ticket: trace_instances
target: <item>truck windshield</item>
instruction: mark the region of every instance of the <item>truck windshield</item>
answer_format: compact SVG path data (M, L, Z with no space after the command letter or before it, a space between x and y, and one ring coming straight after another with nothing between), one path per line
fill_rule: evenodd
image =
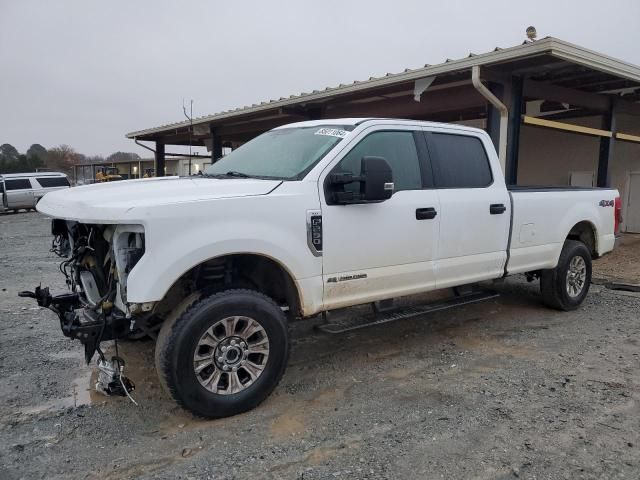
M249 177L270 179L297 180L303 178L310 170L319 161L355 127L352 125L322 125L324 126L288 128L269 131L259 136L238 148L205 169L204 176L231 178L238 178Z

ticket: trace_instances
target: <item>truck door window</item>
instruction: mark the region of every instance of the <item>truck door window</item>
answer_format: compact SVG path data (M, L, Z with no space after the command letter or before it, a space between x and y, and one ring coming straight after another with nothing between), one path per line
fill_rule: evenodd
M493 181L489 160L481 140L473 136L451 134L429 133L427 136L429 149L432 161L436 188L480 188L490 186Z
M27 179L5 179L5 187L7 191L14 190L32 189L31 182Z
M355 176L361 175L361 160L363 156L374 156L383 157L389 164L393 173L394 191L422 189L422 183L419 159L413 133L408 131L379 131L369 135L357 144L340 162L334 171L350 172ZM359 183L354 182L345 186L345 191L353 191L359 189Z

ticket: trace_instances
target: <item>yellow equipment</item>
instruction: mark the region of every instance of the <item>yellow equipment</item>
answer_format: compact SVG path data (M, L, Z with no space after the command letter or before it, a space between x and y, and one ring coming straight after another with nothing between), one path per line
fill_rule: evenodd
M117 167L100 167L96 174L96 182L108 182L113 181L122 180L122 176L119 173Z

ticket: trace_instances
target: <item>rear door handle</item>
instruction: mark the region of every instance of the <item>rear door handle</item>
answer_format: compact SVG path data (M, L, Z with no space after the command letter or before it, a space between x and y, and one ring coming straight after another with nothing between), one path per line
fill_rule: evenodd
M426 208L420 208L416 209L415 216L416 214L416 220L421 220L432 219L436 217L437 213L437 212L434 207L430 207Z
M502 214L506 211L506 206L503 204L491 204L490 207L490 213L491 215Z

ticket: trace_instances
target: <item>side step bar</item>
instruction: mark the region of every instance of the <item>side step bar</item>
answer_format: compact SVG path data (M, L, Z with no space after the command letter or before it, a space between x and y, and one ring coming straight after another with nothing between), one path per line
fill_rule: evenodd
M338 334L352 331L414 317L433 312L444 310L455 307L479 302L498 297L498 293L494 291L477 291L473 293L468 293L456 296L450 299L420 305L416 305L398 309L391 312L386 312L360 316L353 312L353 315L343 314L338 316L343 317L318 326L317 329L325 333L334 334Z

